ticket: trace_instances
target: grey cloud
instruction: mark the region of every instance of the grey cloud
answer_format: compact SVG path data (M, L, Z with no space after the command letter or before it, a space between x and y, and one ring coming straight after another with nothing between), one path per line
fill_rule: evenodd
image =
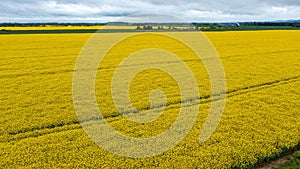
M230 0L216 0L212 1L202 0L163 0L165 1L157 0L100 0L84 0L86 1L78 0L2 0L0 7L0 21L11 21L30 20L34 21L38 18L39 21L48 20L59 21L63 19L69 21L88 18L93 18L101 22L104 21L108 21L121 16L126 16L142 12L160 12L165 14L177 16L190 21L225 21L258 20L298 19L300 15L300 1L296 0Z

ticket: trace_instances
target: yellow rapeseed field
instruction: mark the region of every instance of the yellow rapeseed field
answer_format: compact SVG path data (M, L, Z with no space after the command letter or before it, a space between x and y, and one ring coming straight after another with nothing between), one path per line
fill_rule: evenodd
M129 136L141 138L154 136L166 130L176 119L180 108L180 94L175 81L167 74L158 70L152 69L139 73L133 80L130 87L130 98L134 106L141 110L148 110L151 106L148 100L149 92L154 89L160 89L164 91L167 97L167 105L164 113L157 120L147 124L141 124L133 122L120 116L113 104L109 88L112 75L126 52L130 52L132 46L145 47L145 42L153 41L154 46L171 49L178 53L193 72L198 83L201 99L190 96L190 102L200 102L200 108L196 122L192 130L179 145L158 156L138 159L122 157L108 152L93 142L81 127L74 110L72 91L72 79L77 58L83 46L93 34L74 34L0 35L0 114L0 168L81 168L85 167L94 168L246 168L275 157L284 152L300 144L300 92L300 31L242 31L240 32L213 32L205 33L215 47L219 54L225 70L227 86L227 96L225 110L220 123L212 136L202 144L198 143L200 134L209 111L211 92L208 75L204 66L192 55L185 51L181 45L173 42L169 43L163 38L153 40L154 35L141 36L134 40L117 46L122 53L109 53L100 65L95 83L97 101L107 121L118 131ZM191 38L197 32L179 32ZM135 69L134 64L127 69Z

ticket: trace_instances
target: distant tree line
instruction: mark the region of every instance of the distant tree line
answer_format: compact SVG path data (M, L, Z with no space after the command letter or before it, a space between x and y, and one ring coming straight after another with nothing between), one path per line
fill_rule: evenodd
M296 27L300 27L300 20L296 21L290 21L274 22L242 22L234 23L236 22L226 23L193 23L194 25L199 26L231 26L235 25L244 26L285 26Z
M132 25L139 26L138 29L151 29L151 27L150 26L146 27L142 27L145 25L141 24L131 24L123 22L117 23L118 22L106 23L66 23L50 22L48 23L0 23L1 28L2 27L20 27L39 26L41 27L46 26L95 26L114 25ZM296 20L294 21L288 21L268 22L238 22L218 23L195 23L197 22L192 23L192 25L197 26L245 26L285 26L296 27L300 27L300 20ZM174 24L175 23L164 23L163 25L173 26L175 25L180 26L182 24L178 23ZM186 23L182 23L183 26L187 24ZM159 25L161 24L157 24L155 25Z
M242 25L249 26L287 26L298 27L300 26L300 22L244 22L246 23L242 23Z

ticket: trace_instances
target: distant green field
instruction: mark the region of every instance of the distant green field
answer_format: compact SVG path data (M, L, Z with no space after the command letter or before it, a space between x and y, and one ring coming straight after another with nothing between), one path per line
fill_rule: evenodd
M242 26L238 27L234 26L227 26L229 27L223 26L216 26L212 27L208 27L207 29L200 29L203 31L238 31L261 30L300 30L300 27L284 26Z
M65 29L67 30L10 30L2 29L4 30L0 30L0 34L58 34L75 33L93 33L97 31L99 29L83 29L71 30Z

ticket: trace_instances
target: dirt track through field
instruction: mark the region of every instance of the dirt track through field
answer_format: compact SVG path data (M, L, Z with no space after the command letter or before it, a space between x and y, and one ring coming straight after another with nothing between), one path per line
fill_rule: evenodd
M298 152L300 152L300 147L298 147L296 151L291 152L284 154L278 158L258 165L254 168L259 169L270 169L277 168L287 163L288 159L293 156Z

